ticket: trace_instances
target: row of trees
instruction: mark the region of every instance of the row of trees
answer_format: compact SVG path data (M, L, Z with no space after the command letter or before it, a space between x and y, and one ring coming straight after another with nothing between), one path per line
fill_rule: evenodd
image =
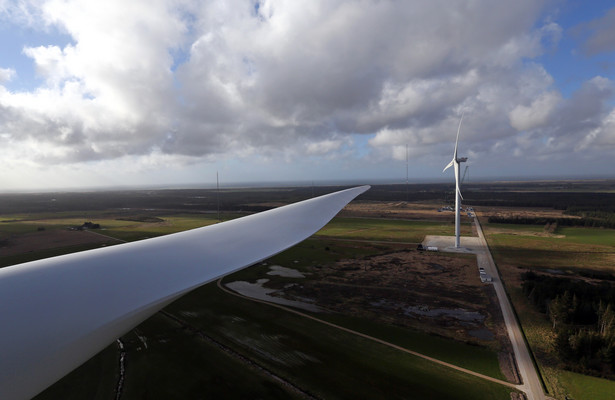
M523 281L522 288L529 300L551 320L552 328L556 334L555 346L558 355L567 368L611 378L615 377L615 289L608 283L594 284L578 280L555 277L527 272L522 277Z
M522 207L545 207L560 210L599 210L615 212L613 206L615 203L615 193L603 192L587 192L551 191L543 192L532 190L525 191L521 190L515 191L511 185L504 190L499 190L483 188L475 191L469 190L464 191L464 198L466 203L475 206L499 206Z
M573 215L582 217L582 219L587 220L599 221L603 222L605 227L611 228L615 227L615 205L610 205L609 207L601 210L586 210L582 208L576 207L572 207L566 210L565 214L569 215Z
M531 225L549 225L556 224L559 226L595 227L615 229L615 213L612 217L606 218L595 218L591 217L571 218L566 217L556 218L520 216L510 215L512 216L490 216L487 221L490 223L512 224Z

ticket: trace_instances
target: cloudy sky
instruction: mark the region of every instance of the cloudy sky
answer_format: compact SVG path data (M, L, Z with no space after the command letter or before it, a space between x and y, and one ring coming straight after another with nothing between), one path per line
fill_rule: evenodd
M553 0L492 1L328 0L194 0L0 0L0 191L109 186L214 184L217 170L223 182L294 180L322 182L332 179L405 181L407 145L411 180L452 178L440 171L451 159L459 117L464 114L459 153L469 158L471 178L580 177L615 176L615 7L611 1Z

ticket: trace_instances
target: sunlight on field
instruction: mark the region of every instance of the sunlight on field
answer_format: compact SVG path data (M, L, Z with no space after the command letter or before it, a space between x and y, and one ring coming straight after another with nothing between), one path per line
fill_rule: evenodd
M615 396L615 381L584 375L568 371L562 371L560 381L571 397L575 400L612 400Z
M543 228L519 225L497 224L487 224L485 230L494 254L497 254L501 262L510 263L524 268L567 269L573 269L578 268L615 271L615 230L596 228L559 228L556 233L559 237L538 236L531 234Z
M599 245L608 246L615 249L615 229L589 228L582 228L562 227L557 229L557 233L564 235L563 241L572 243L576 243L592 245Z

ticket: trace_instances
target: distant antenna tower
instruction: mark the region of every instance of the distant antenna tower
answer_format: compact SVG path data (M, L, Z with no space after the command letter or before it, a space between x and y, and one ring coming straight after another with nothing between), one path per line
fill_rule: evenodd
M220 205L219 186L219 180L218 171L216 171L216 176L217 192L216 190L217 198L217 213L218 221L221 222L220 213Z
M409 160L408 153L408 144L406 144L406 202L409 202L409 171L408 164Z

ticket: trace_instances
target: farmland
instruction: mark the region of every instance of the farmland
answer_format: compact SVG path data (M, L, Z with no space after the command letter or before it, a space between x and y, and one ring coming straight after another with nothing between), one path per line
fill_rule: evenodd
M109 398L116 395L120 378L120 357L123 353L121 398L217 397L236 398L347 398L359 392L370 398L480 398L509 399L512 389L417 357L381 343L272 306L226 294L214 282L195 291L167 307L37 397L41 399L72 398ZM262 286L281 299L311 303L321 311L305 311L306 315L503 381L516 382L501 318L490 287L481 285L476 272L476 259L469 255L422 254L415 249L426 235L452 235L452 212L437 212L449 188L444 185L412 185L409 195L401 185L375 186L313 237L263 263L224 278L221 284L242 281L255 285L258 280L268 279ZM212 191L188 190L34 195L5 195L0 225L0 264L6 265L54 255L152 237L217 223L216 197ZM521 290L520 273L530 268L566 277L590 272L615 273L612 230L604 229L501 224L484 224L484 231L552 395L563 399L566 394L580 400L589 386L596 389L595 399L612 389L613 382L563 370L553 357L549 320L530 306ZM557 217L565 212L559 201L569 188L554 184L537 186L545 192L536 196L536 185L474 185L463 192L469 204L475 200L482 221L492 213L527 213ZM271 190L223 190L220 194L223 221L338 188L283 188ZM472 319L466 323L451 314L428 317L421 312L433 310L464 310ZM300 272L303 279L269 274L273 265ZM100 230L66 231L86 221L100 224ZM596 184L578 182L580 194L596 190ZM474 235L468 219L464 218L461 235ZM500 191L517 193L513 196L503 196L506 204L495 204ZM569 195L578 206L583 196ZM514 199L523 204L515 208Z

